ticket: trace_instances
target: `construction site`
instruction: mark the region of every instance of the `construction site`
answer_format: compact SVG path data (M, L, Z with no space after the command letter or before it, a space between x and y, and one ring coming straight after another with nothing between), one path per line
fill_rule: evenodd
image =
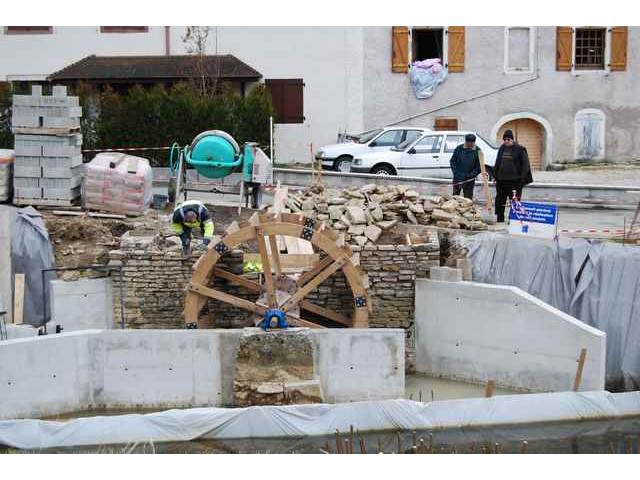
M598 235L560 232L557 221L539 235L535 221L513 217L523 208L515 195L507 207L509 223L497 223L492 209L494 185L483 172L476 182L474 200L451 194L451 180L324 171L313 161L306 167L273 165L273 145L241 143L214 124L208 131L193 131L191 143L161 146L169 168L152 166L142 149L109 148L87 152L83 146L82 107L64 85L54 85L48 90L34 84L29 93L12 95L13 150L0 150L0 381L0 451L15 453L306 453L318 454L545 453L640 453L640 190L639 186L530 184L525 191L526 200L559 209L601 205L627 208L624 230Z

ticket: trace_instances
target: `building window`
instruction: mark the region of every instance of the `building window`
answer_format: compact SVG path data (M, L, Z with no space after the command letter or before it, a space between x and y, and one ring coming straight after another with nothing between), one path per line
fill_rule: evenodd
M605 69L606 35L606 28L576 28L575 33L575 57L574 61L575 69L590 69L592 70Z
M601 110L590 108L577 111L575 118L575 156L576 160L600 160L605 158L605 115Z
M535 29L532 27L505 27L505 54L504 58L505 66L505 72L510 73L529 73L533 71L535 54Z
M5 34L9 35L12 34L50 34L54 31L52 26L5 26Z
M150 27L147 26L100 26L100 33L147 33Z
M444 28L438 27L431 28L429 27L413 27L412 32L412 57L413 61L418 61L435 58L441 59L444 66Z
M272 102L276 115L276 123L284 123L288 124L305 123L303 95L304 84L303 79L266 79L265 84L271 95Z

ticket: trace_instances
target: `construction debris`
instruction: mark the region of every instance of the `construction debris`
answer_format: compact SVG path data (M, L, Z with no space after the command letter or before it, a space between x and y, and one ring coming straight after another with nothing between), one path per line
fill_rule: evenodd
M285 205L294 213L300 212L307 217L326 222L333 229L343 232L346 242L362 246L377 242L384 232L392 229L399 223L407 223L415 225L432 225L448 229L487 230L487 225L482 219L480 209L475 206L472 200L459 196L452 196L447 194L423 196L405 186L390 186L369 184L359 188L339 191L326 189L317 184L299 194L289 193Z

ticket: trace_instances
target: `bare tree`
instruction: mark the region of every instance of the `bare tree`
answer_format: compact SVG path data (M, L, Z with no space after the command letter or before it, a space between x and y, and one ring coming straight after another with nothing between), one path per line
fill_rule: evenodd
M188 26L182 40L185 46L185 50L191 55L195 55L195 72L199 80L203 95L206 95L208 88L208 77L205 64L206 60L207 44L211 28L208 26ZM213 84L212 86L215 90L215 83L219 72L215 72L213 79Z

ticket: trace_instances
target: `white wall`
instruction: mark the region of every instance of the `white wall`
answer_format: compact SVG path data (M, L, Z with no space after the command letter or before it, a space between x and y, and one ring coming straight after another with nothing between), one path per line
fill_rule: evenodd
M235 352L242 330L87 330L40 337L0 342L0 419L46 416L92 408L154 408L208 406L226 406L231 403L235 365ZM404 331L399 329L350 329L325 331L311 330L316 352L316 369L327 401L332 402L395 398L402 397L404 390Z
M111 278L97 278L95 279L82 279L74 281L54 280L50 281L51 289L51 298L50 305L53 325L59 325L63 327L63 331L67 332L91 329L114 329L112 283Z
M606 334L556 309L515 287L492 285L469 282L445 282L416 279L416 371L443 377L478 382L494 379L499 386L537 392L566 391L572 389L581 347L588 349L580 390L603 390L605 381Z
M260 72L264 79L300 78L304 79L304 114L306 118L303 124L276 124L274 143L278 162L308 162L312 159L309 147L313 143L314 150L323 145L335 142L338 131L360 132L363 126L363 27L212 27L207 45L209 54L232 54ZM165 31L163 26L149 27L149 33L113 34L100 33L99 27L54 27L52 35L5 35L3 27L0 33L0 82L8 77L12 79L44 79L48 75L89 55L163 55L165 51ZM185 54L185 47L183 41L184 27L170 27L171 54Z

